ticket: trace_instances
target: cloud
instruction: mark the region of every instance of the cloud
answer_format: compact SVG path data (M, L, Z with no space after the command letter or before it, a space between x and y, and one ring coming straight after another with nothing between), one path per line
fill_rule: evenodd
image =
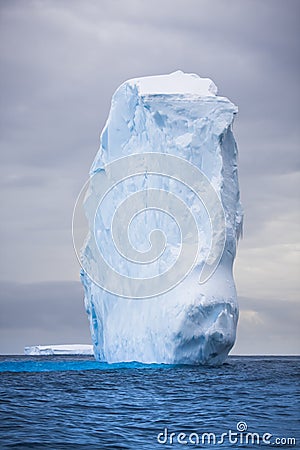
M84 309L83 290L79 282L55 282L28 284L8 283L1 283L0 310L0 353L22 353L25 345L72 343L90 343L90 337L88 320Z
M297 302L293 301L273 299L268 302L252 298L239 297L240 307L240 316L238 325L237 338L236 343L233 349L233 354L259 354L263 355L268 354L299 354L299 345L300 335L299 330L300 308Z

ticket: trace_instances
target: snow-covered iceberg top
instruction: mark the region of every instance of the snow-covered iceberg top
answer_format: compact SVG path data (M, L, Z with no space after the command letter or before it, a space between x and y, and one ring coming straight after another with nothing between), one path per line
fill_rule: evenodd
M217 87L211 79L207 78L202 78L198 75L193 73L189 74L181 71L177 71L170 74L144 77L131 79L124 83L131 85L132 87L136 86L138 90L139 95L144 96L142 95L169 94L193 94L199 96L213 96L217 94Z
M41 346L43 345L28 346L24 348L24 353L27 355L93 355L93 346L85 344L63 344L61 345L47 345Z

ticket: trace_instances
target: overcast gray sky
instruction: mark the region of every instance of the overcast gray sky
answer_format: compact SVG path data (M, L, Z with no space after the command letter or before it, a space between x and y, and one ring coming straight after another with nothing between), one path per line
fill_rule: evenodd
M139 0L59 0L0 0L0 66L1 74L0 165L1 202L0 353L22 353L24 345L58 343L90 343L89 331L83 305L83 293L79 280L79 267L72 247L71 220L74 203L98 148L99 135L109 111L111 96L120 83L131 77L168 73L178 69L212 78L219 88L219 93L229 98L239 106L239 115L233 127L240 151L239 173L242 198L245 213L244 239L240 242L235 272L241 312L235 353L256 353L288 354L299 353L299 192L299 24L300 2L296 0Z

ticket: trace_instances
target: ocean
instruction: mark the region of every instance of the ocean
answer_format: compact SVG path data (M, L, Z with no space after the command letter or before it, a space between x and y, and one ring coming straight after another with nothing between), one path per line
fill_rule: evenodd
M0 387L1 393L0 418L0 449L114 449L150 450L155 449L204 448L226 449L239 448L300 448L299 417L299 367L300 357L257 356L245 357L230 356L226 363L219 367L146 365L135 363L110 365L96 362L93 357L55 356L0 356Z

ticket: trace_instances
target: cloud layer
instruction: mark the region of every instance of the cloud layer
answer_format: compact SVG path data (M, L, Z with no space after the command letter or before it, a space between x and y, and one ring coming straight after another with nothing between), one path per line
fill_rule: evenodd
M149 3L133 0L117 1L64 1L14 0L0 3L1 130L0 151L1 209L4 219L1 223L2 250L1 279L7 287L2 291L0 309L10 311L0 329L6 336L1 351L21 351L24 345L52 339L51 322L59 324L67 319L71 299L82 305L82 292L78 283L78 265L73 251L70 228L73 206L98 147L99 136L109 109L111 95L120 83L129 78L146 75L166 73L179 69L212 78L218 86L220 94L228 97L239 106L239 115L234 128L240 151L240 182L245 215L245 237L240 246L235 272L241 307L249 311L240 322L239 352L260 353L262 348L269 352L295 352L300 337L290 324L298 307L299 237L299 152L298 148L299 98L299 33L298 28L299 2L295 0L250 0L225 2L221 0L153 0ZM73 332L61 326L55 335L61 341L88 339L87 324L79 306L72 316ZM47 319L37 307L39 295L44 306L49 300L47 324L44 329L36 328L32 323ZM254 328L249 325L255 314L258 303L258 320ZM262 343L272 335L272 345L263 347ZM273 333L263 325L267 317ZM26 302L19 297L23 291L27 293ZM18 291L16 283L28 283ZM21 320L15 321L19 307ZM250 299L244 307L243 298ZM288 311L279 317L278 311Z

